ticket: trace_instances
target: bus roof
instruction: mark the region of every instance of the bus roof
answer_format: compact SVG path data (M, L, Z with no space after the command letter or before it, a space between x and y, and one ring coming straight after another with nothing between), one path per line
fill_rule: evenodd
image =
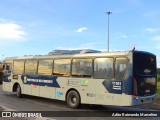
M86 53L72 54L64 54L56 55L58 54L52 55L42 55L28 56L11 57L7 57L5 58L5 62L10 60L21 59L38 59L49 58L47 59L56 58L72 58L77 57L75 58L80 57L80 58L87 57L92 57L97 56L95 57L100 56L98 57L105 56L125 56L129 54L130 53L132 52L130 51L116 51L112 52L105 52L91 53Z
M143 51L132 50L134 51L120 51L104 52L88 53L84 53L82 52L78 54L62 54L46 55L42 55L28 56L24 55L26 56L12 57L6 57L5 59L5 63L11 63L14 61L12 60L23 59L54 59L69 58L78 58L93 57L91 58L96 57L111 56L128 56L132 54L134 52L143 53L155 55L149 52Z

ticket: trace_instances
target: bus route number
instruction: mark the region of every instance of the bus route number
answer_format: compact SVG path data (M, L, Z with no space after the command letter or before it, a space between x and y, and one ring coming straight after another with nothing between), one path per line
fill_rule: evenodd
M113 85L121 86L121 82L112 82Z
M112 82L112 89L117 91L118 89L118 91L121 90L122 90L121 83L122 82Z

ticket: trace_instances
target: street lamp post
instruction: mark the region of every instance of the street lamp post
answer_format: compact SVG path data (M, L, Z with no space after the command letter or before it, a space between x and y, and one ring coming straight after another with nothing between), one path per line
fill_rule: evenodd
M108 14L108 53L109 51L109 15L113 13L109 11L105 13Z

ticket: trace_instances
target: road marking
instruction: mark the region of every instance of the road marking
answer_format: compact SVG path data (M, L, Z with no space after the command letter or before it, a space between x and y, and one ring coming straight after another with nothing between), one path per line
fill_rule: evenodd
M13 109L11 109L10 108L0 105L4 110L2 111L17 111Z
M34 119L37 120L56 120L58 119L54 119L46 117L41 117L39 118Z

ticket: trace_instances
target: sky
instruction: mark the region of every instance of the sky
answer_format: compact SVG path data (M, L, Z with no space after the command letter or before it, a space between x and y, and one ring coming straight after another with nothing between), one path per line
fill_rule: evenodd
M113 13L109 15L110 51L128 51L133 49L134 46L136 50L149 51L157 56L157 65L160 69L160 53L159 55L160 47L160 6L159 8L160 2L159 0L94 0L0 0L0 59L7 57L30 55L42 55L47 54L52 51L56 49L70 50L81 49L91 49L98 50L107 51L108 47L108 16L106 12L110 11Z

